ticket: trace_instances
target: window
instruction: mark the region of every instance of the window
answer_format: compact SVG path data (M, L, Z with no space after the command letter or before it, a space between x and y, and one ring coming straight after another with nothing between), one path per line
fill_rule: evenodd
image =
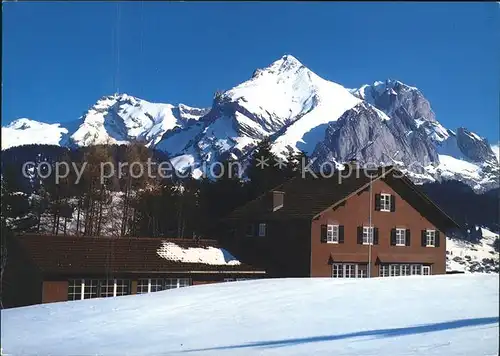
M114 295L114 279L109 279L111 280L101 280L100 283L100 297L113 297Z
M391 211L391 195L382 193L380 196L380 211L384 211L388 212Z
M406 276L410 275L410 265L406 264L402 265L401 266L401 274L402 276Z
M353 264L349 263L334 263L332 266L332 278L366 278L367 274L366 273L366 265Z
M389 265L389 275L392 276L400 276L400 265L394 264L393 265Z
M357 278L366 278L367 276L366 266L364 265L358 265Z
M398 276L421 275L430 275L431 267L429 266L424 266L421 264L382 264L379 268L379 277Z
M155 292L164 290L164 280L162 279L150 279L150 289L149 287L150 292Z
M364 225L363 230L363 244L369 244L373 243L373 227L365 227Z
M70 280L68 284L68 300L79 300L83 299L83 293L82 295L83 288L83 284L84 286L83 280L79 279L75 280Z
M356 266L358 265L352 264L345 264L344 267L344 278L356 278Z
M411 265L411 275L421 275L422 273L422 265L418 264L414 265Z
M266 236L266 224L264 223L260 223L259 226L259 237L263 237Z
M406 230L404 229L397 228L396 231L396 246L405 246L406 244Z
M121 296L130 294L130 282L129 280L121 279L116 279L115 282L115 296Z
M389 265L385 264L386 265L380 265L379 270L379 276L382 277L388 277L389 275Z
M224 282L229 282L242 281L249 280L249 278L224 278Z
M146 293L162 291L168 289L174 289L189 286L191 285L191 280L188 278L170 278L166 279L158 278L154 278L150 279L139 279L137 287L137 294L142 294ZM126 283L121 283L122 287L119 287L120 283L118 283L117 288L117 295L125 295L119 293L125 293L127 294L130 289L130 285L127 280Z
M426 246L430 247L434 247L435 246L435 242L436 232L435 230L426 230Z
M165 289L172 289L184 287L188 286L191 284L189 278L183 278L175 279L177 278L174 278L170 279L166 279L165 282Z
M142 294L147 293L149 292L148 288L149 284L149 279L139 279L138 281L136 294Z
M332 275L333 278L342 278L343 276L343 265L341 264L333 264Z
M330 243L338 243L339 241L339 226L337 225L327 225L327 242Z
M99 281L97 280L90 279L88 280L84 280L84 289L83 298L86 299L97 298L98 296L98 289Z

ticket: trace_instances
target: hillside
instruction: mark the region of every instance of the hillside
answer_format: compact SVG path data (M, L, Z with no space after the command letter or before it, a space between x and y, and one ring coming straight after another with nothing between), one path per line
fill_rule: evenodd
M3 352L8 355L183 355L308 355L468 355L497 356L499 347L498 275L469 275L420 276L346 280L322 279L288 279L235 282L182 288L142 295L49 304L6 310L2 311L1 337Z

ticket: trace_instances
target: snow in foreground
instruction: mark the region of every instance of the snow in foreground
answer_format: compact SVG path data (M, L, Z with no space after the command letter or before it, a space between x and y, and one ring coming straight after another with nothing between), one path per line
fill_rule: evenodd
M2 312L1 336L3 352L9 355L228 355L480 355L498 355L499 309L498 274L469 274L464 275L420 276L345 280L323 279L274 279L225 283L190 287L142 295L58 303L6 310Z

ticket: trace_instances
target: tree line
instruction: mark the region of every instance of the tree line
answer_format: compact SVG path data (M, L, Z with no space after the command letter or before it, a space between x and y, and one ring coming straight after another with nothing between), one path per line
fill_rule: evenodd
M169 159L164 154L147 148L139 143L124 145L101 145L82 148L69 149L32 145L7 154L7 159L2 161L2 217L10 228L19 232L49 233L59 235L76 234L82 236L99 236L110 235L119 236L188 238L207 235L217 222L237 207L300 173L300 160L306 157L303 153L288 152L281 167L275 164L277 158L271 150L270 142L264 139L249 156L244 179L237 174L233 160L225 160L220 166L217 179L207 178L195 179L188 174L186 178L178 178L175 174L166 178L159 175L137 174L147 171L147 161L164 161ZM85 165L82 175L78 177L74 170L56 183L54 172L43 179L34 170L28 178L21 176L21 166L29 156L35 163L48 162L53 166L58 162L66 162L69 166L73 165L80 170ZM120 177L116 175L103 179L101 169L103 162L111 162L117 167L120 161L135 169L124 169ZM259 163L262 158L268 163L264 167Z

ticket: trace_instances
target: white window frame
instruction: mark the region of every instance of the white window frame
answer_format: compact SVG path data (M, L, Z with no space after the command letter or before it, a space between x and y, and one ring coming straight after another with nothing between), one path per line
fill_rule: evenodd
M390 212L391 210L391 194L385 193L381 193L380 196L380 211L385 212Z
M415 275L427 275L431 275L432 270L431 266L426 266L422 264L381 264L379 267L379 277L407 276ZM428 271L427 274L424 273L424 271Z
M339 244L339 225L327 225L327 243Z
M396 228L396 246L406 246L406 229L400 228Z
M266 223L259 223L258 232L259 237L265 237L266 235Z
M426 232L426 247L435 247L436 237L436 230L431 229L427 229Z
M361 264L351 263L332 263L332 278L367 278L367 270L360 268Z
M422 265L420 264L412 264L410 267L410 274L413 275L422 275Z
M387 264L381 264L379 267L379 277L389 277L389 265Z
M373 244L373 236L374 228L372 225L371 227L367 226L363 226L363 245L368 245Z

